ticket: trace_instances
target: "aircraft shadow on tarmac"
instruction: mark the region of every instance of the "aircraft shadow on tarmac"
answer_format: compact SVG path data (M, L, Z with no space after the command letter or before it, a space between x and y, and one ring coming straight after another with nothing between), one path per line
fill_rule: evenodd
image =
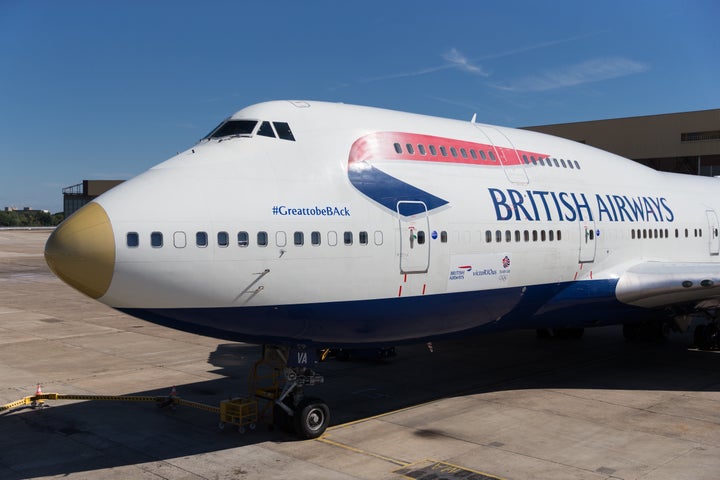
M603 328L588 331L582 340L537 340L531 332L509 332L435 343L431 350L425 345L397 347L398 357L382 361L329 361L319 365L318 372L325 376L325 384L306 389L306 394L322 398L330 407L333 426L440 399L502 391L544 389L578 389L605 390L720 391L720 354L691 349L691 334L678 335L659 343L629 343L624 341L619 329ZM114 402L50 403L50 408L14 412L0 416L0 472L3 465L27 477L47 476L152 462L270 441L296 441L292 435L260 424L255 431L240 434L232 429L219 430L215 414L186 408L160 409L151 404L130 404ZM242 344L220 344L208 359L221 379L177 386L178 395L184 399L217 405L221 400L246 393L249 372L260 351L258 346ZM171 385L162 391L128 392L129 395L167 395Z

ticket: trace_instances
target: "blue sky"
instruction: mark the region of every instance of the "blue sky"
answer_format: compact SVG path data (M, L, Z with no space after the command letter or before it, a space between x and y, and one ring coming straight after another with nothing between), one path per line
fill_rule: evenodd
M509 126L524 126L720 108L720 4L717 0L649 1L380 1L277 1L269 2L219 1L60 1L0 0L0 205L62 211L61 188L88 179L128 179L195 143L220 121L244 106L271 99L312 99L369 105L468 120L477 112L478 121Z

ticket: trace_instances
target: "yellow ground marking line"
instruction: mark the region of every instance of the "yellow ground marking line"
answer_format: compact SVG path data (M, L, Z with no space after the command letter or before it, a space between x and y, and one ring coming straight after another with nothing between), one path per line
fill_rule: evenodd
M330 431L339 429L359 424L376 419L378 419L395 414L400 413L425 406L430 405L437 402L439 400L434 400L427 402L423 403L390 411L352 421L341 424L335 425L327 428L326 431Z

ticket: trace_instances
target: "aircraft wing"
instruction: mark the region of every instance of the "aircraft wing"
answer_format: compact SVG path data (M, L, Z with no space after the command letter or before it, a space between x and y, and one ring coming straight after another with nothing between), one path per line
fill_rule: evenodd
M678 305L691 306L696 309L708 309L720 306L720 263L695 263L655 262L649 261L634 266L621 275L616 287L616 296L619 301L631 305L648 308L654 308Z

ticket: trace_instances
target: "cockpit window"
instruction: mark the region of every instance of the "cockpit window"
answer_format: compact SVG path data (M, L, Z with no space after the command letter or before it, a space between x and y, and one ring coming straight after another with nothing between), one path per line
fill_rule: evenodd
M208 135L204 138L207 139L218 138L232 136L250 136L258 122L254 120L228 120L221 124Z
M295 138L290 128L288 123L282 122L273 122L273 124L277 133L280 138L286 140L295 141Z
M272 127L268 121L263 121L256 135L269 137L273 138L277 138Z

